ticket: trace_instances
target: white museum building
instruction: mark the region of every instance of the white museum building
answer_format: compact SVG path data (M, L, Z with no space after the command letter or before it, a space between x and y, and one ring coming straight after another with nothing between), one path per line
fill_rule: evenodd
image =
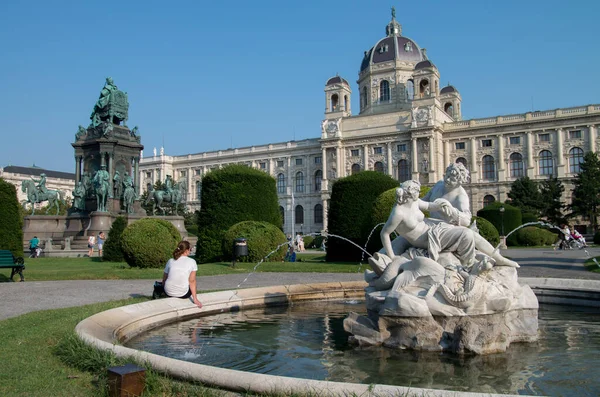
M442 178L445 168L452 162L463 162L471 172L471 183L465 187L470 196L473 213L495 200L505 201L512 181L524 176L540 181L554 174L565 184L565 202L569 203L573 177L577 174L585 152L598 150L597 140L600 121L600 104L466 120L461 119L461 96L457 88L450 85L441 88L439 71L423 49L413 40L402 35L401 25L393 18L386 27L386 35L363 55L357 82L360 108L354 115L351 108L352 90L347 80L336 75L326 82L324 92L325 112L320 133L310 139L174 156L164 155L163 150L141 160L139 169L141 186L146 188L169 175L187 184L187 205L190 210L200 209L202 177L212 170L231 164L243 164L266 171L275 178L281 211L284 218L284 231L318 232L327 228L327 209L333 181L363 170L372 170L388 174L400 182L410 179L417 179L423 184L432 184Z

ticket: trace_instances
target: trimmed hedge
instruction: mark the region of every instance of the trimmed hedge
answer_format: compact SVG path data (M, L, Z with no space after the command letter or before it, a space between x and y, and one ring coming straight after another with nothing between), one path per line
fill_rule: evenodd
M524 211L522 211L522 224L528 223L531 222L536 222L540 219L539 218L535 213Z
M108 237L104 245L103 254L103 260L113 262L120 262L124 261L124 258L122 250L122 236L123 232L127 226L127 219L122 216L118 216L114 221L108 233Z
M155 218L143 218L126 227L122 234L122 250L125 261L132 267L149 268L160 268L164 267L167 261L172 258L172 254L181 238L179 231L170 222Z
M197 259L202 263L220 260L223 256L222 243L225 232L232 226L243 221L265 221L281 229L282 223L277 196L275 179L264 172L241 165L230 165L221 169L212 171L205 176L202 182L202 206L198 218L198 228Z
M500 241L499 235L498 231L493 224L484 218L475 216L473 216L471 222L472 224L475 220L477 227L479 230L479 234L487 240L492 246L497 247Z
M236 259L242 262L258 262L275 249L279 244L284 244L278 251L269 256L268 261L283 261L288 247L286 235L278 228L269 222L246 221L235 224L223 236L222 249L225 259L233 260L233 245L236 238L244 237L247 241L249 256Z
M502 230L504 229L504 234L507 234L521 225L522 225L522 215L520 209L509 204L504 204L500 202L493 202L477 212L477 216L485 219L492 223L498 231L502 234ZM500 206L505 208L503 216L499 210Z
M593 240L594 244L600 245L600 232L596 232L593 237Z
M330 209L328 213L328 233L338 235L346 238L363 247L375 224L371 221L373 206L380 194L398 186L398 182L389 176L375 171L364 171L338 180L333 184L330 205ZM328 238L327 251L327 261L360 261L363 252L352 244L338 238ZM375 244L380 244L379 239L370 239L375 240ZM368 250L377 250L377 248L368 247Z
M521 229L514 233L516 237L515 240L509 239L510 245L527 246L545 246L554 244L558 239L558 235L546 229L541 228L533 226L528 226Z
M15 257L23 257L23 219L21 215L19 202L18 202L16 189L14 185L5 181L0 177L0 249L10 250Z

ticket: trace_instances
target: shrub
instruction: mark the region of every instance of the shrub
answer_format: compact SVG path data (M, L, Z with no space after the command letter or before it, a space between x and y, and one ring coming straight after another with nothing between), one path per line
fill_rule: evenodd
M226 259L232 260L233 256L233 245L236 238L244 237L247 241L248 249L248 256L239 258L239 261L248 262L258 262L275 249L279 244L284 244L278 251L268 257L269 261L282 261L285 256L288 245L286 236L279 228L268 222L246 221L235 224L229 228L225 234L222 241L222 251Z
M169 222L155 218L144 218L126 227L122 234L122 250L125 261L132 267L149 268L159 268L164 267L166 263L172 256L173 252L181 238L181 236L177 229Z
M322 243L324 239L323 237L324 236L318 235L314 237L309 246L305 244L306 249L307 248L316 249L321 249Z
M0 249L10 250L14 256L23 256L23 220L21 216L20 205L17 198L17 194L15 186L7 182L0 178Z
M479 234L487 240L492 246L497 247L500 241L498 230L496 229L494 225L484 218L473 216L472 219L472 224L475 220L477 227L479 230Z
M312 236L303 236L304 246L306 248L312 248L313 240L314 242L314 237Z
M540 219L538 217L535 213L524 211L522 211L522 224L528 223L531 222L536 222Z
M243 221L263 221L271 223L278 228L282 228L282 223L277 196L275 179L262 171L239 165L231 165L218 170L212 171L205 176L202 183L201 211L198 217L198 231L197 256L200 262L208 262L222 258L222 242L225 232L233 225Z
M378 172L370 171L365 171L337 180L333 185L332 189L330 209L328 213L328 229L329 233L344 237L362 247L365 243L369 234L375 226L371 221L374 204L379 195L386 191L398 186L398 182L389 176ZM337 238L328 238L327 261L358 261L362 256L362 251L352 244ZM375 239L378 244L379 239Z
M516 237L514 242L511 238L511 242L513 246L516 240L516 245L523 246L540 246L551 245L555 243L557 239L557 235L549 230L533 226L529 226L519 230L515 233Z
M477 212L477 216L485 219L492 223L501 234L504 229L505 236L513 230L522 225L522 217L520 209L509 204L504 204L500 202L494 202L485 207ZM503 216L499 210L500 207L504 207L505 210Z
M596 232L593 237L593 240L594 244L600 244L600 232Z
M114 262L122 262L124 259L122 249L122 236L123 232L127 226L127 219L122 216L118 216L114 221L108 233L108 237L104 245L103 254L103 260Z

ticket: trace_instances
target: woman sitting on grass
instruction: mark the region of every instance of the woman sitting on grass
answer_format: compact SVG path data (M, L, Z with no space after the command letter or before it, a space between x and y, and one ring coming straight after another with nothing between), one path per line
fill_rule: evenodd
M198 300L196 290L196 280L197 266L196 261L188 257L191 250L189 241L180 241L173 253L173 258L168 261L164 271L162 283L166 294L170 297L175 297L183 299L187 299L191 296L194 303L201 308L202 306L201 302Z

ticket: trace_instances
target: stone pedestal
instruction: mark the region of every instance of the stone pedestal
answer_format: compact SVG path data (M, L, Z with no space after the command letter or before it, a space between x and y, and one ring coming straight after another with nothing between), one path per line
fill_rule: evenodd
M102 231L106 234L109 230L111 226L115 216L108 212L99 212L95 211L90 213L90 226L86 231L85 235L89 235L93 233L97 234Z

